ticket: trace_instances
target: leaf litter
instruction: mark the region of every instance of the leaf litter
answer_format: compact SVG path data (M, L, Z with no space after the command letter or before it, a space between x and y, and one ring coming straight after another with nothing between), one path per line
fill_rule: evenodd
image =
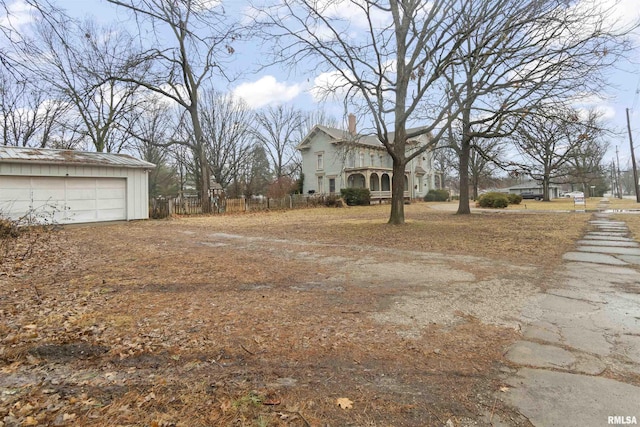
M292 426L349 425L441 425L452 419L459 425L482 425L489 410L518 425L529 425L518 414L491 398L501 384L499 376L504 350L518 335L508 319L491 320L477 298L477 282L493 283L497 291L482 297L500 305L500 277L509 276L522 283L524 298L551 277L554 253L561 254L581 233L588 217L510 214L457 217L418 204L406 207L410 222L401 228L384 225L385 207L326 209L68 227L59 231L27 260L2 262L0 280L0 422L9 425L142 425L165 426L255 425ZM374 265L394 266L392 277L386 274ZM440 306L446 317L414 314L433 312ZM416 307L415 313L406 310L407 300ZM221 233L238 236L231 241Z

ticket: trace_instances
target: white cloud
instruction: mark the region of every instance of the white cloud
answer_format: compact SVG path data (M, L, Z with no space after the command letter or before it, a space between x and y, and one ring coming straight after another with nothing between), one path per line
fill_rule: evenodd
M573 101L573 106L578 109L581 118L586 119L588 116L589 111L593 111L599 114L600 118L607 120L613 119L616 115L616 110L608 101L608 100L600 96L592 94L584 94L581 96L576 97Z
M271 104L278 104L290 101L298 96L301 91L301 86L297 84L288 85L282 82L278 82L274 76L267 75L254 82L244 83L236 87L233 91L233 95L244 99L248 106L252 108L259 108Z
M5 27L10 27L18 29L20 27L30 23L33 21L33 16L34 8L22 0L17 0L6 6L6 15L0 17L0 26Z
M369 28L369 19L375 28L386 27L391 21L391 14L387 12L372 6L368 15L365 11L367 8L367 0L318 0L316 3L316 9L325 17L343 19L349 22L359 28L364 29Z
M196 0L192 2L192 6L197 12L201 12L213 9L217 7L221 4L221 0Z
M328 100L329 101L342 101L347 94L351 86L346 78L339 71L323 72L315 78L312 86L309 91L315 102Z

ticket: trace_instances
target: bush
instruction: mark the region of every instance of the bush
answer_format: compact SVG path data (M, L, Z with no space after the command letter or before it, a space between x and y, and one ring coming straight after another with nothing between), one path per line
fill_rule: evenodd
M370 193L369 189L363 188L346 188L341 190L341 195L344 200L349 206L360 205L370 205Z
M344 202L341 197L338 196L334 194L330 194L324 198L324 205L327 207L336 207L340 208L344 206Z
M428 202L433 201L447 201L449 198L449 192L445 190L441 189L432 189L425 195L424 200L424 201Z
M507 195L503 193L494 192L490 192L484 194L479 197L478 202L479 206L485 208L505 208L509 205L509 200Z
M507 196L509 204L515 205L519 205L522 201L523 199L521 195L519 194L515 194L511 193L507 195Z

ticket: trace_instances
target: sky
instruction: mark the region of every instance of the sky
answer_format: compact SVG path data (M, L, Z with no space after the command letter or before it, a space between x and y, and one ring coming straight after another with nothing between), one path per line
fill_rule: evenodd
M251 108L258 108L270 105L291 105L306 110L322 108L329 114L340 120L346 115L340 102L320 104L314 95L314 89L329 77L325 72L305 75L296 74L296 70L275 66L260 70L256 60L264 55L259 49L259 43L253 42L239 45L230 67L244 71L239 78L231 82L224 82L216 89L231 91L245 100ZM609 74L609 86L606 90L606 98L586 97L585 105L596 107L601 111L617 134L609 138L611 147L606 158L608 162L616 155L615 151L618 147L621 170L630 167L630 154L629 139L626 127L626 109L629 108L632 131L635 147L640 145L640 30L630 36L635 44L639 47L629 54L629 61L619 63ZM67 10L73 17L82 18L88 17L105 24L116 22L125 23L129 17L125 11L117 8L105 0L52 0L52 3ZM616 15L611 24L623 26L635 20L640 20L640 0L601 0L601 4L616 3ZM21 0L11 0L7 2L16 12L16 18L29 21L28 11L21 5ZM332 9L331 13L351 20L354 12L346 7ZM234 0L226 3L241 9L246 0ZM636 150L636 157L640 160L640 150ZM212 2L217 0L206 0Z

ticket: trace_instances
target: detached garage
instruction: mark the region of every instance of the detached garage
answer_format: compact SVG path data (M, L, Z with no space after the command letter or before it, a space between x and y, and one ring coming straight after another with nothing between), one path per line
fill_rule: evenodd
M156 165L122 154L82 152L78 151L0 146L0 213L16 220L31 211L40 216L53 216L53 220L58 223L82 223L103 221L148 219L148 173Z

